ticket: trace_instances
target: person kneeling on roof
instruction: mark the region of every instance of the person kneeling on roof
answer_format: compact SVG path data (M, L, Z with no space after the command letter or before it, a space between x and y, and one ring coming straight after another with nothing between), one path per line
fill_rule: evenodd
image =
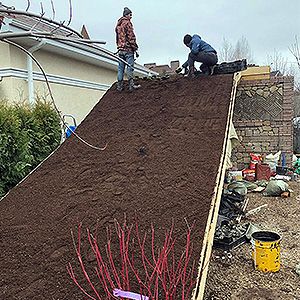
M186 34L183 40L184 44L191 50L188 56L188 60L180 67L176 68L176 72L179 73L184 69L186 75L192 76L196 70L194 66L195 61L202 63L200 67L201 72L206 75L212 75L214 68L218 61L217 53L215 49L201 38L199 35L195 34L193 36Z

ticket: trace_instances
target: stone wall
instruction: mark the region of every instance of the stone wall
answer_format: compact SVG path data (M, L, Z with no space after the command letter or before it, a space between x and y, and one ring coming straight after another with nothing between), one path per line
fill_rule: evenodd
M293 147L293 129L292 125L293 111L293 77L274 77L268 80L241 81L238 87L237 92L233 119L234 125L241 143L233 152L232 157L233 164L240 169L247 167L250 161L250 153L258 153L264 156L270 153L274 154L280 150L286 155L286 163L290 166L292 161Z

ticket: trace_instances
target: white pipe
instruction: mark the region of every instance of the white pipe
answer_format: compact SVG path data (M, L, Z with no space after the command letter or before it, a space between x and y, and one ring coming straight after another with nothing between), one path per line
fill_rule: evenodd
M33 70L33 62L32 58L28 55L27 56L27 62L28 80L28 94L29 104L32 105L33 105L35 101L34 93L34 89ZM32 53L40 49L47 43L45 39L42 39L39 43L28 49L29 52Z

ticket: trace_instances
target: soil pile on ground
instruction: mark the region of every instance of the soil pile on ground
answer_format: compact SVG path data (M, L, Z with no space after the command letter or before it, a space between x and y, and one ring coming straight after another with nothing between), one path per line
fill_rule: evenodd
M141 81L142 88L134 93L119 93L112 87L77 129L77 133L92 145L103 146L107 143L107 150L99 151L88 147L72 136L34 172L8 194L0 203L0 258L1 264L0 299L83 299L83 295L71 280L66 270L67 263L78 264L69 229L75 230L79 222L93 230L97 223L98 235L106 240L106 227L114 223L114 218L122 222L125 213L129 220L137 218L141 228L150 228L151 222L157 231L158 244L163 238L165 229L169 229L174 221L174 234L177 238L179 247L185 244L186 225L195 223L193 234L194 245L192 259L197 262L200 257L203 236L215 184L223 144L233 80L232 74L191 79L178 77L159 81Z

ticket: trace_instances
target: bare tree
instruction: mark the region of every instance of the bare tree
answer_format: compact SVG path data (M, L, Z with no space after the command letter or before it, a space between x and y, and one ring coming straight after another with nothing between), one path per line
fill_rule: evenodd
M275 49L274 49L273 53L267 55L267 59L266 64L269 65L270 65L272 71L278 71L283 75L287 75L288 67L288 60L282 54L282 53Z
M219 52L219 57L221 61L232 61L236 60L247 59L248 64L249 63L253 63L253 59L252 52L247 39L245 37L241 37L236 43L234 47L226 38L223 38L223 42L221 48Z
M289 49L293 56L295 57L298 69L298 71L296 75L295 76L296 80L295 81L295 89L299 94L300 92L300 51L298 39L297 34L295 37L295 42Z
M223 40L222 45L218 54L220 60L223 61L231 61L233 57L233 53L234 51L231 43L225 38L223 38Z
M292 54L295 58L299 69L300 71L300 50L298 41L298 37L296 35L295 38L295 43L293 44L292 45L289 49Z
M248 63L253 63L253 58L251 49L247 39L243 36L237 41L237 42L234 49L233 55L235 60L243 59L246 58Z
M272 71L277 72L277 75L289 76L294 77L294 88L297 92L298 91L300 90L300 81L299 77L300 67L298 63L297 67L296 67L294 62L289 62L288 58L283 56L282 53L275 49L274 49L273 53L268 55L267 54L267 59L266 64L270 66ZM296 50L297 50L296 44L293 49L295 49L295 56L297 61L297 54Z

